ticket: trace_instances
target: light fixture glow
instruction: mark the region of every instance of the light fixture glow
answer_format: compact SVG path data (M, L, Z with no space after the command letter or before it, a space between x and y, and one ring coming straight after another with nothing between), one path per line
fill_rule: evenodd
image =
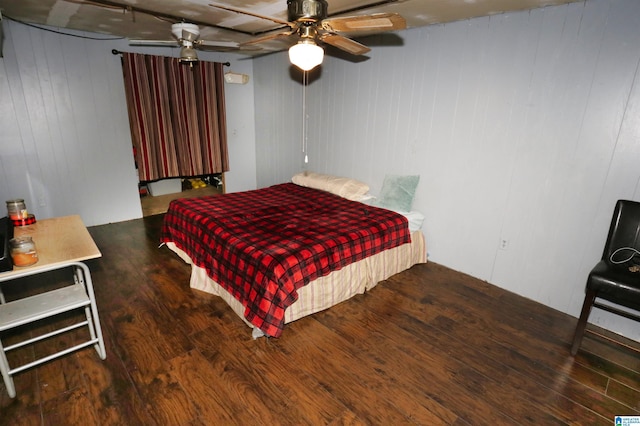
M323 62L324 50L313 41L313 39L303 39L289 49L289 54L290 62L305 71L309 71Z

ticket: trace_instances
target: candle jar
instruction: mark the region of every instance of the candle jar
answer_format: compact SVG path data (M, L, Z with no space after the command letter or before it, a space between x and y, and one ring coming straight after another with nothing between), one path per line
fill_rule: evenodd
M25 203L23 199L15 199L6 201L8 215L11 220L19 220L27 218L28 214Z
M14 265L20 267L29 266L34 264L38 261L38 257L35 245L31 237L23 236L25 237L18 237L10 239L10 248L12 260Z

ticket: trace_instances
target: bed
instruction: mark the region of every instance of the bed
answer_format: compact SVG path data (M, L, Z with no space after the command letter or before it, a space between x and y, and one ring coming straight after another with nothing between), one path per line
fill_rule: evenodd
M160 240L192 267L190 287L220 296L254 331L254 338L263 335L279 337L287 323L323 310L373 288L379 282L418 263L426 262L425 238L419 229L411 230L406 216L390 210L373 206L326 191L290 182L256 190L190 199L172 200L164 219Z

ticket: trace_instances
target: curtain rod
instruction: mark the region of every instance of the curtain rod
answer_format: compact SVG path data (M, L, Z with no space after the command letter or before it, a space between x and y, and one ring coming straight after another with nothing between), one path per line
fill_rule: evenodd
M120 55L124 52L115 49L111 49L113 50L111 51L113 55ZM231 65L230 62L225 62L224 61L223 66L229 66Z

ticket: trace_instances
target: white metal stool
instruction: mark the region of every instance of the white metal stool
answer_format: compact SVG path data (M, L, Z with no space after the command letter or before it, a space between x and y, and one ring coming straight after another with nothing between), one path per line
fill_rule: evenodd
M50 291L12 301L6 303L0 287L0 371L10 397L15 397L16 393L12 375L89 346L93 345L101 359L107 358L89 269L83 262L73 262L62 265L57 265L35 270L14 274L6 278L0 276L0 283L18 278L34 275L69 267L73 268L74 283L67 286ZM88 327L90 338L86 341L23 365L15 367L10 366L6 355L9 351L23 347L63 333L77 329L84 326ZM2 340L2 332L41 320L84 307L86 320L5 347Z

